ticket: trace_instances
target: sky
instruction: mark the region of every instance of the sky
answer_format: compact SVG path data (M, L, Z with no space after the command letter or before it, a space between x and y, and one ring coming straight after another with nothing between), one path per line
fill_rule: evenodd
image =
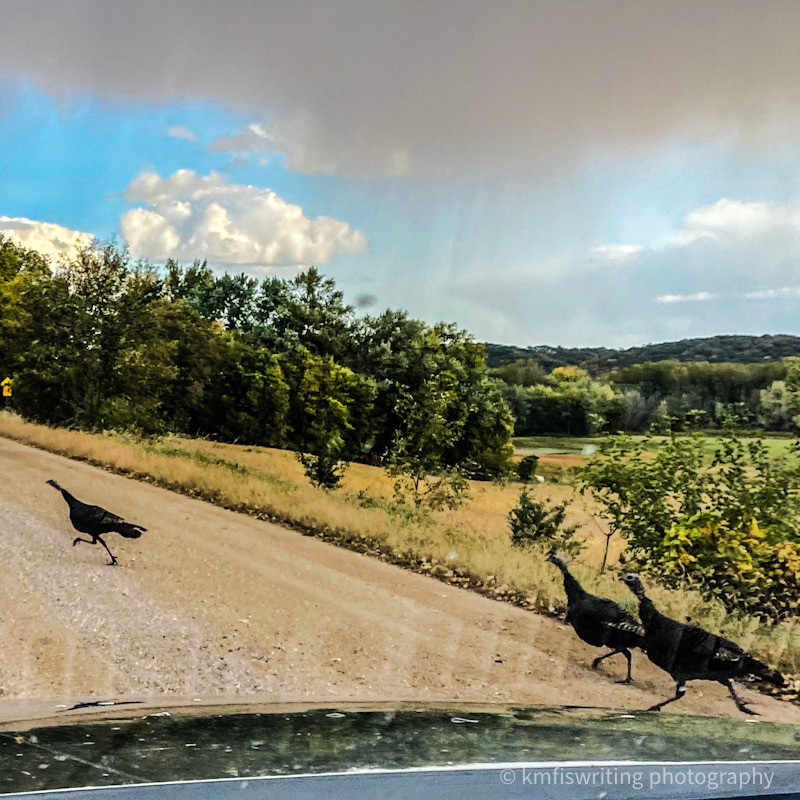
M698 336L800 332L800 49L796 44L800 7L796 0L637 0L434 0L388 3L365 0L231 0L223 4L144 0L3 0L0 33L0 231L57 259L96 238L126 241L133 256L151 261L204 259L219 272L290 276L312 263L336 281L350 303L374 297L369 312L398 307L429 322L454 321L482 340L519 345L626 346Z

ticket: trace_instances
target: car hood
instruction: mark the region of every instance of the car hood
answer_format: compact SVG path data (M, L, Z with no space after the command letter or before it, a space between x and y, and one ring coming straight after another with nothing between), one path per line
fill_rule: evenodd
M400 770L498 764L548 764L790 761L797 758L800 732L795 726L716 718L571 707L529 707L421 703L312 705L234 702L208 704L191 698L168 702L114 700L86 703L0 704L0 793L174 781L341 773L371 770Z

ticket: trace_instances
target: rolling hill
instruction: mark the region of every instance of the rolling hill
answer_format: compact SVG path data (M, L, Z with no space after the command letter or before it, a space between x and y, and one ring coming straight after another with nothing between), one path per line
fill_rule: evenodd
M624 349L600 348L570 348L542 345L525 348L508 345L486 343L487 366L491 368L521 360L535 359L547 372L559 366L575 365L586 369L593 374L603 373L615 369L649 361L653 362L671 360L687 362L738 363L753 363L776 360L791 356L800 356L800 337L791 335L766 335L760 336L726 335L651 344Z

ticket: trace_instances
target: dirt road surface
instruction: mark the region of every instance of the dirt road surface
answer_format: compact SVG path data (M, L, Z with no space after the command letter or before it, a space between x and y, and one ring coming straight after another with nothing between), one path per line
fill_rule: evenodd
M569 705L639 710L672 694L671 679L636 652L633 687L614 683L624 675L624 658L608 659L596 673L588 667L599 651L584 645L561 623L250 518L0 438L0 704L27 698L69 698L74 701L164 697L203 698L245 696L278 702L395 701L455 701ZM107 537L121 565L112 569L101 546L71 545L74 535L62 496L44 482L53 477L79 498L102 506L150 529L138 540ZM695 682L673 711L740 717L723 686ZM800 708L742 688L742 693L765 720L800 723Z

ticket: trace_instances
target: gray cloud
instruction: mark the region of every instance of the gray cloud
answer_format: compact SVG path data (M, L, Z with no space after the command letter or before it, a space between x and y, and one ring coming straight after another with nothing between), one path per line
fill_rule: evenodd
M794 0L610 0L603 2L535 1L497 4L478 0L411 0L399 4L363 0L256 2L252 0L202 4L161 0L80 0L58 3L47 0L4 0L0 33L0 71L24 76L56 93L93 92L151 101L191 98L210 99L250 113L294 169L359 174L452 173L525 170L557 158L575 161L599 151L640 155L656 144L677 137L694 141L727 135L746 143L797 140L800 117L800 50L797 46L800 5Z

